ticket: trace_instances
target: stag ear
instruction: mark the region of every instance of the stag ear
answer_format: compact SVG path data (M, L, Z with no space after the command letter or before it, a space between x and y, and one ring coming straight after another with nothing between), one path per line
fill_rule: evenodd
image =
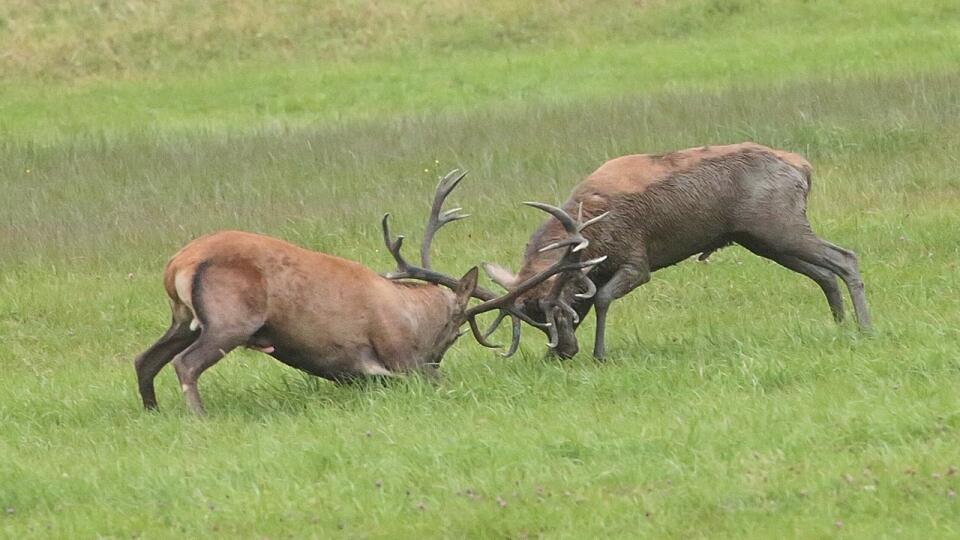
M478 268L474 266L461 277L454 292L455 292L457 304L463 307L467 305L473 294L477 286L478 280Z
M496 264L483 262L483 267L485 272L490 279L497 284L507 290L509 290L516 285L517 280L517 276L505 268Z

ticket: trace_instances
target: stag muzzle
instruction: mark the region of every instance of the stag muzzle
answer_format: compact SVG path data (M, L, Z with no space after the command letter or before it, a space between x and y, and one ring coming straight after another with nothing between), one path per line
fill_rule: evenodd
M544 330L549 337L548 346L550 353L565 359L575 356L579 350L575 332L576 327L580 319L579 314L566 304L561 302L557 303L550 300L540 300L540 307L546 318L547 326Z

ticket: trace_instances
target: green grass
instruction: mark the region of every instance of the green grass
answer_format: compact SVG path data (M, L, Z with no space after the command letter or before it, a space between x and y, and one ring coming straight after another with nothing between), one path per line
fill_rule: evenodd
M778 26L760 2L655 2L625 16L614 3L583 11L567 4L496 4L477 21L460 4L436 2L422 22L391 3L331 44L290 4L295 50L277 52L284 15L259 13L268 44L244 49L252 22L231 20L220 35L189 31L211 24L203 11L181 14L164 3L157 13L196 15L196 28L147 17L156 32L148 48L136 49L136 21L111 27L77 6L52 13L20 5L21 23L0 28L29 45L40 72L8 61L0 108L0 190L0 537L596 537L954 537L960 533L957 492L960 488L960 282L960 72L956 72L956 8L946 2L919 8L786 1L775 4ZM435 386L414 378L386 386L340 387L306 376L252 352L235 352L204 375L200 385L210 416L197 420L186 411L171 369L158 377L159 415L141 411L130 360L164 331L169 316L159 277L166 258L192 237L221 227L259 231L388 270L377 224L383 211L395 214L395 229L416 241L437 176L458 165L472 171L452 200L474 215L439 234L433 259L441 269L458 274L484 259L516 266L523 244L541 218L519 200L562 201L576 181L611 156L749 139L802 153L815 165L808 215L821 236L858 252L877 331L869 337L833 322L815 284L735 247L658 273L642 289L613 305L608 333L609 362L597 364L585 354L565 363L542 359L544 336L527 331L518 357L502 360L465 337L443 360L444 381ZM124 68L58 62L55 51L72 43L56 24L85 27L91 44L110 36ZM458 15L475 31L459 33L444 24ZM513 28L502 41L485 41L488 29ZM581 349L591 349L592 317L581 331ZM215 44L205 55L187 54L202 43ZM322 100L314 95L317 80L327 82ZM141 3L101 4L123 10Z

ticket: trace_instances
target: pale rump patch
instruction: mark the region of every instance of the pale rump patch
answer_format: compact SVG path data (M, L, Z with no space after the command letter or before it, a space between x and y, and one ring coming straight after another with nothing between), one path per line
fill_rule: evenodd
M192 272L181 271L177 273L174 279L174 284L177 295L179 299L187 308L193 317L190 324L190 330L195 331L202 326L197 316L192 304L192 287L193 277Z
M192 272L186 272L182 271L177 273L174 279L174 284L177 295L181 302L188 306L193 311L191 291L193 278Z

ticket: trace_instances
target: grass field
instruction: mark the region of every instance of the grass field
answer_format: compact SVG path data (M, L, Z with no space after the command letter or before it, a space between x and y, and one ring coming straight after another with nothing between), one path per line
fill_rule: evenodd
M960 534L960 164L960 11L954 3L739 1L490 3L478 11L471 3L437 0L414 7L402 2L287 3L268 11L252 2L164 2L8 2L0 12L0 537L175 537L734 537L951 538ZM447 354L438 386L413 378L383 387L340 387L301 374L254 352L234 352L200 379L209 417L197 420L186 410L171 369L158 377L159 414L142 412L130 360L164 331L169 318L160 278L166 258L195 235L225 227L263 232L388 271L392 261L380 244L379 217L390 210L397 230L417 239L437 176L458 165L472 171L453 199L474 216L441 232L435 244L436 266L456 274L485 259L517 266L523 244L541 217L519 200L561 201L577 181L611 156L748 140L803 153L815 166L809 214L817 233L858 253L877 330L868 336L834 323L816 285L735 247L667 270L611 309L607 362L544 360L544 336L527 331L520 354L506 361L465 338ZM591 349L592 319L581 330L581 351Z

